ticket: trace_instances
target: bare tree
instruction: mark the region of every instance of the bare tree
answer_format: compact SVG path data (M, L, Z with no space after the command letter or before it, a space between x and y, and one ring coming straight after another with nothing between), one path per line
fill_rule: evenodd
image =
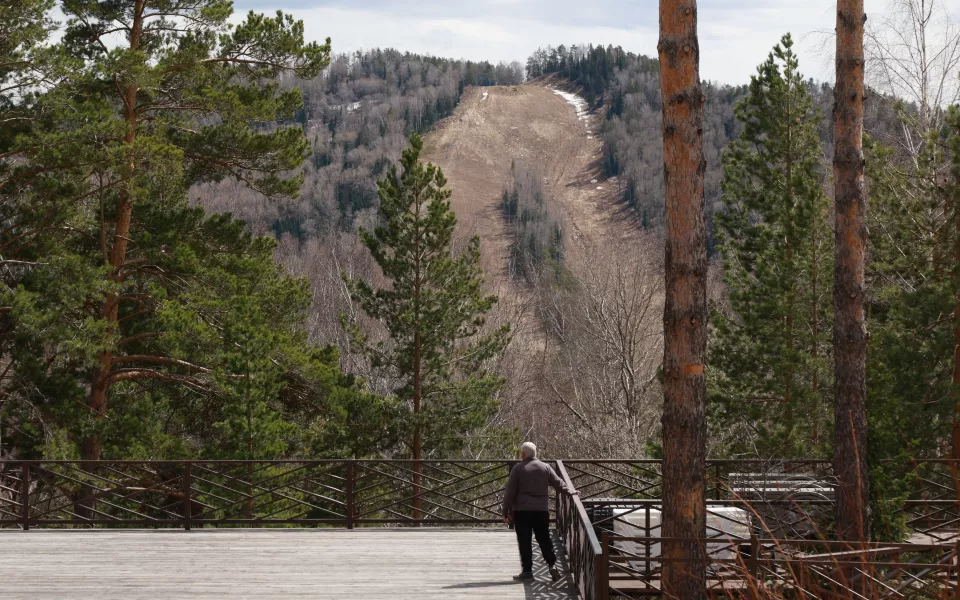
M706 382L704 370L707 336L707 306L706 297L707 263L704 203L703 105L705 98L700 87L696 0L660 0L660 54L666 223L664 335L663 488L663 537L689 540L663 543L663 558L676 562L665 562L663 570L663 592L669 597L692 599L706 598L705 514Z
M942 126L945 107L960 99L960 80L957 76L960 65L960 29L954 21L943 0L891 0L886 13L873 18L865 31L865 52L868 58L866 75L869 83L881 92L903 99L912 106L913 118L904 120L901 141L906 151L915 158L919 153L927 133Z
M837 0L836 77L834 116L835 143L834 164L835 192L835 269L834 298L835 414L834 469L839 482L836 506L836 531L841 540L869 540L869 487L867 463L866 382L865 374L867 342L864 307L867 196L864 179L864 160L862 146L864 110L864 24L866 20L863 0Z
M538 411L550 415L537 432L538 441L564 448L565 454L579 456L634 457L644 455L646 442L657 434L662 392L657 374L662 360L662 320L663 292L662 265L657 248L662 248L662 234L649 232L623 242L612 241L591 254L588 264L568 264L569 272L562 287L541 283L536 289L539 320L545 329L542 349L535 357L523 358L524 362L541 361L534 385L539 397Z

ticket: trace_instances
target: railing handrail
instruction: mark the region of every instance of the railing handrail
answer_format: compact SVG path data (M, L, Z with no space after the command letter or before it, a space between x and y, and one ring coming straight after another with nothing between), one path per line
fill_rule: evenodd
M516 459L397 459L388 459L213 459L140 459L136 460L118 459L87 460L77 459L56 459L52 460L38 459L0 459L0 465L8 464L17 465L25 464L29 465L54 464L97 464L102 465L117 464L144 465L165 464L183 465L187 463L234 464L305 464L388 463L430 463L453 464L509 464L520 462Z
M83 464L183 464L187 462L197 463L242 464L252 463L261 464L285 464L298 463L321 464L342 464L347 462L362 463L419 463L459 464L502 463L506 464L519 462L514 458L466 459L420 459L398 458L322 459L304 458L268 459L210 459L202 458L180 459L103 459L94 461L79 459L18 459L6 458L0 460L0 464ZM832 461L825 459L729 459L713 458L706 461L707 466L730 465L817 465L832 466ZM661 465L662 459L565 459L547 459L547 463L562 460L565 464L576 465L601 463L608 464ZM945 464L960 463L960 459L944 458L924 458L912 462L919 464ZM885 458L878 461L883 464L904 462L899 459Z
M602 551L600 543L596 536L593 526L582 502L578 495L572 495L571 500L576 511L578 517L585 528L587 535L587 541L590 543L591 549L595 554L599 555ZM563 464L563 460L559 458L556 462L561 477L570 491L575 491L576 489Z

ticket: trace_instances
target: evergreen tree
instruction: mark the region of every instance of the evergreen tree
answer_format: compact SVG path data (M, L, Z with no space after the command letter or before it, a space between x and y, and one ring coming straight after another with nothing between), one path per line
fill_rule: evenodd
M868 385L871 401L869 418L874 532L888 540L899 537L906 530L901 507L917 478L926 475L915 471L914 460L960 456L960 328L957 320L960 308L960 134L960 109L950 106L944 130L933 130L915 154L899 157L894 150L870 139L865 146L869 157L867 172L871 195L870 234L871 259L867 269L871 287L869 309L871 318L870 357ZM881 464L882 458L897 458L901 460Z
M501 380L490 372L489 365L508 344L508 326L482 335L486 315L498 300L482 292L483 276L480 264L479 239L475 236L458 256L453 249L456 217L450 209L449 194L443 172L435 165L418 162L423 142L415 133L400 160L379 183L381 224L372 231L361 230L361 237L390 285L376 289L369 282L347 278L352 297L369 317L382 324L389 338L381 341L360 331L355 324L349 324L361 349L385 376L397 382L395 395L409 407L405 420L409 453L414 459L448 454L463 446L465 436L487 423L494 413Z
M105 420L111 388L116 382L154 376L158 365L172 366L170 355L132 355L124 330L134 326L147 297L162 287L162 278L144 252L150 247L140 212L179 202L194 183L236 177L268 196L296 195L301 179L284 175L300 165L309 148L300 127L279 128L266 132L253 131L250 124L291 118L301 105L299 91L280 92L275 78L285 71L313 77L327 63L330 47L303 43L303 25L279 12L274 19L251 13L241 25L230 27L231 4L223 0L130 0L106 3L77 0L61 4L68 23L59 50L73 68L70 84L59 85L37 100L46 125L31 136L20 136L11 151L20 165L6 182L18 189L30 188L35 204L50 196L48 188L55 187L62 207L94 202L93 211L76 210L76 231L90 236L100 260L87 262L82 269L85 301L100 294L99 309L89 323L89 350L96 348L97 360L89 371L89 392L83 403L97 421ZM96 427L84 438L83 458L97 460L104 446ZM124 41L113 49L104 42L107 35Z
M713 318L715 332L711 356L715 427L736 431L729 451L759 451L761 455L789 457L823 454L829 445L829 409L823 401L823 389L830 390L828 375L830 266L831 262L827 201L821 187L821 152L817 129L818 119L787 33L751 79L748 96L737 105L737 116L745 128L724 154L723 212L716 216L717 237L730 299L729 314L715 308Z
M64 2L61 7L68 20L62 43L48 43L50 1L19 3L18 10L0 11L0 32L17 34L0 41L0 118L15 125L0 127L0 261L0 363L0 452L35 458L158 458L183 456L276 457L279 453L364 455L386 440L389 405L363 392L359 382L340 373L337 351L310 347L302 330L311 295L304 281L288 277L274 261L275 241L250 237L242 223L227 216L207 216L187 198L197 183L235 177L268 196L295 196L301 182L294 173L308 152L302 129L256 125L291 118L301 103L298 90L281 92L275 78L284 71L311 77L326 64L329 47L303 43L303 25L280 13L274 18L252 14L238 27L228 26L229 2L138 0L126 2ZM103 42L108 31L126 41L112 49Z

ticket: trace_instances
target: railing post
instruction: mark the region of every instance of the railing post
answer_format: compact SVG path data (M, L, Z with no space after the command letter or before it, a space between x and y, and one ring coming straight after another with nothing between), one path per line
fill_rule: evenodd
M191 461L187 460L184 465L184 472L182 482L182 488L183 502L182 506L183 522L184 531L190 531L192 527L192 484Z
M22 480L21 503L21 510L22 526L24 531L29 531L30 527L30 467L28 463L22 463Z
M355 474L356 476L355 461L349 460L346 466L346 511L347 529L353 529L355 516Z
M714 474L715 478L715 500L723 500L723 495L721 481L721 465L719 462L715 464Z
M603 530L601 537L601 555L599 558L599 569L595 569L595 574L597 589L597 596L598 600L608 600L610 596L609 561L610 557L609 552L609 531Z
M748 572L750 577L754 579L754 584L758 590L760 586L759 575L759 559L760 547L759 540L755 534L751 534L750 542L751 552L750 560L747 563ZM748 589L754 589L751 584Z

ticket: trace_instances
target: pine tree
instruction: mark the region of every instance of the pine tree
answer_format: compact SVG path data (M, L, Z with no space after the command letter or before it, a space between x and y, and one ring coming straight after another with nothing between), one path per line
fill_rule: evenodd
M660 0L660 38L658 46L661 69L661 86L666 228L664 330L664 404L662 420L663 452L663 537L675 539L663 543L663 557L672 560L663 565L663 595L692 600L706 597L706 548L702 542L706 534L705 476L706 462L706 399L707 301L706 297L707 247L704 198L703 105L705 100L699 78L699 53L696 0Z
M872 461L873 525L877 534L894 539L905 531L901 507L916 479L926 474L915 470L915 460L960 455L960 329L957 325L960 303L960 137L960 107L950 107L943 130L932 130L914 155L902 156L872 139L865 145L869 153L867 172L871 192L870 235L871 259L867 269L871 287L869 310L871 318L869 389L872 404L869 416L871 458L900 458L897 462Z
M0 118L15 125L0 127L0 250L3 286L0 290L0 433L2 454L11 447L18 456L97 459L101 457L156 458L204 455L274 457L279 453L362 456L389 443L391 404L364 392L357 381L340 373L336 350L310 347L302 330L311 295L305 281L291 278L274 262L275 241L248 235L242 223L227 216L208 216L188 196L198 183L235 177L268 196L295 196L301 181L294 173L308 152L301 127L259 126L292 117L301 103L298 90L281 91L275 79L282 71L310 77L326 64L329 47L303 43L303 25L282 14L272 18L252 14L239 26L229 27L230 3L217 1L159 2L63 2L68 27L60 44L48 41L50 2L18 3L22 11L0 11L0 32L17 34L0 42ZM100 40L110 29L127 43L110 48Z
M426 455L441 456L462 447L466 435L485 424L494 412L501 380L488 371L488 363L502 352L508 340L508 326L483 336L484 316L497 303L497 297L484 294L478 237L473 237L461 254L455 256L453 248L456 217L450 209L450 190L444 188L447 182L440 168L418 162L423 140L414 133L400 160L379 183L381 224L373 231L361 230L361 237L390 285L379 289L365 281L347 278L353 300L386 329L388 340L374 341L351 324L358 346L368 355L373 366L398 383L394 395L409 405L407 421L409 455L418 461ZM419 489L420 475L418 464L413 484Z
M100 265L86 264L87 288L83 293L102 296L93 327L99 330L97 365L90 370L89 393L84 403L98 422L106 418L111 388L120 381L156 376L157 365L170 366L171 356L129 355L124 323L131 323L149 292L137 287L155 273L143 252L149 245L139 212L164 201L175 204L197 183L235 177L268 196L293 196L299 189L301 177L285 175L300 166L309 148L298 126L258 132L250 124L290 119L302 104L298 90L281 92L275 78L284 71L312 77L328 62L329 46L303 43L303 25L278 11L275 19L251 13L242 24L230 27L231 4L223 0L127 0L109 3L78 0L61 4L68 22L62 42L55 50L73 67L69 81L55 87L36 100L43 121L30 136L20 136L9 152L18 166L4 184L42 199L55 215L84 203L96 205L93 211L74 211L82 232L90 231ZM84 441L83 459L98 460L104 445L94 429ZM110 48L106 36L123 39L119 46ZM17 243L22 245L30 237L21 235ZM44 224L35 230L50 231Z
M829 389L827 356L832 247L830 243L827 200L821 186L821 151L817 127L820 119L800 71L791 36L787 33L751 79L748 95L737 105L736 115L745 128L724 154L723 211L716 216L718 246L724 262L724 279L729 292L730 314L714 309L712 321L716 330L710 353L714 376L711 385L717 427L734 439L731 451L757 451L764 456L796 457L823 454L829 445L827 408L822 401L822 390Z
M865 88L864 27L866 19L863 0L838 0L836 27L836 80L834 108L835 261L834 276L834 473L839 482L835 511L837 534L841 540L866 540L870 538L868 447L866 404L866 365L867 343L865 303L866 230L867 196L864 177L863 137Z

